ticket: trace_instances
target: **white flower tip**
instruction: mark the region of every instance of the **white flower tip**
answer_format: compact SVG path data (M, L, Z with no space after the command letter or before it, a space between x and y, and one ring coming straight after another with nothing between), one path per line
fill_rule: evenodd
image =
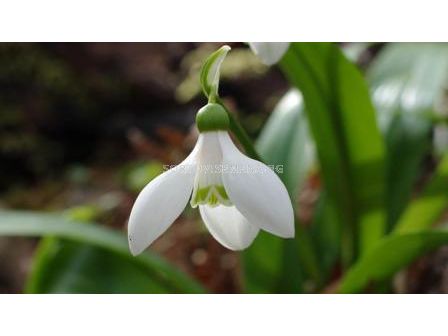
M140 192L132 208L128 223L128 240L130 251L134 256L139 254L149 246L165 232L181 213L188 202L191 193L195 171L195 169L191 169L195 159L198 147L196 146L192 153L178 166L165 172L154 179Z
M283 220L280 218L278 218L279 222L278 221L277 225L273 226L271 230L266 230L269 232L282 238L294 238L295 236L295 228L293 210L291 215L292 216L288 216L288 220ZM292 210L292 206L291 205L291 210Z
M270 66L280 61L283 56L289 48L289 42L248 42L251 49L260 59L266 65Z
M140 254L144 251L147 246L140 243L136 240L132 234L129 234L128 237L129 248L132 255L135 256L139 255Z
M246 249L250 246L252 242L249 245L245 246L233 246L223 245L223 246L232 251L239 252L237 251L242 251Z
M295 219L294 210L292 204L288 196L289 204L287 214L288 212L288 214L285 221L283 227L282 225L282 230L283 238L294 238L295 236L295 222L294 217Z
M290 224L292 225L288 225L287 229L285 231L283 236L281 237L284 238L294 238L295 236L295 231L294 224Z

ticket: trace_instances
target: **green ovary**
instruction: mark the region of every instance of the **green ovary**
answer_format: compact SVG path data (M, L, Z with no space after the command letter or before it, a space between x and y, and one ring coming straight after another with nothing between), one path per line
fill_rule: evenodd
M221 185L212 185L203 188L199 188L194 190L192 198L190 203L193 208L199 205L208 205L212 207L215 207L221 204L227 206L231 206L232 204L226 192L224 187Z

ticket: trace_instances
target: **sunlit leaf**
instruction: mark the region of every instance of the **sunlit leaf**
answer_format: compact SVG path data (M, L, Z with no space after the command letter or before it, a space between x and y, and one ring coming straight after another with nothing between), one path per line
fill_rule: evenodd
M417 231L426 229L432 226L439 219L443 212L448 206L448 154L445 154L438 166L436 171L424 189L415 200L412 201L406 209L397 224L395 231L401 233Z
M370 284L374 284L389 279L397 272L418 257L440 246L448 244L448 232L444 231L423 231L425 232L392 235L383 239L357 263L352 267L342 280L339 287L339 292L344 293L357 293L362 291Z
M300 89L303 95L309 124L315 141L322 174L329 200L336 211L337 216L344 229L343 254L346 265L355 259L356 251L367 251L385 232L384 189L384 172L385 150L382 138L376 123L375 112L371 103L367 86L361 74L355 66L346 59L337 45L329 43L293 43L282 60L281 66L289 80Z
M385 46L376 58L367 73L371 88L373 99L378 112L378 119L381 127L386 136L387 152L387 190L386 197L388 213L387 223L390 230L395 224L410 198L415 183L420 173L424 156L430 151L432 122L430 116L435 113L435 105L442 95L444 86L447 82L448 68L448 46L444 44L418 43L393 43Z

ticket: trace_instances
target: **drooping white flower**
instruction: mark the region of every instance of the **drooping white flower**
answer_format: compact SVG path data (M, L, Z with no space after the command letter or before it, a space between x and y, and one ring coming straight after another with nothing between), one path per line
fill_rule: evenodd
M242 250L249 246L255 238L260 229L284 238L294 237L294 215L290 199L286 189L278 176L267 166L242 154L232 141L227 131L211 130L200 133L197 143L190 155L178 166L163 173L148 184L137 197L129 219L128 234L131 252L135 255L139 254L163 233L164 233L181 213L189 201L192 207L198 207L203 221L214 238L224 246L232 250Z
M289 42L248 42L251 49L261 60L265 64L270 66L276 63L281 59L288 49L290 44Z
M130 215L128 227L128 236L131 253L135 255L140 253L169 228L190 201L191 207L198 207L203 221L214 238L224 246L233 250L242 250L249 246L261 229L284 238L292 238L294 234L294 213L288 192L278 176L267 166L242 154L232 141L227 131L231 125L228 114L220 104L213 102L200 109L196 117L196 123L200 133L197 143L188 157L176 167L165 172L150 182L141 192L137 198ZM214 101L218 95L220 66L231 47L223 46L209 57L203 65L200 78L202 88L209 101Z

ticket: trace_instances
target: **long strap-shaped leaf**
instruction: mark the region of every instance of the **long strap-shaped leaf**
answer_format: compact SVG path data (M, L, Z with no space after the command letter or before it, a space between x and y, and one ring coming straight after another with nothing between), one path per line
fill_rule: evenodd
M383 235L385 227L384 198L384 169L385 153L383 141L377 126L374 110L370 99L368 89L360 73L353 64L348 61L336 45L328 43L293 43L282 60L281 66L289 80L300 89L304 98L308 120L315 140L322 173L330 201L335 205L339 218L345 229L343 248L345 264L352 262L356 255L356 251L366 251ZM359 242L355 241L359 235Z
M387 186L386 199L388 218L388 230L394 228L412 196L413 190L423 167L422 163L425 157L431 149L433 121L429 116L436 114L435 110L436 104L443 96L448 73L448 45L439 43L392 43L384 46L368 68L367 77L371 87L372 96L377 110L378 122L385 135L387 151Z
M355 293L363 291L366 286L372 282L381 281L389 279L398 271L407 265L419 256L436 248L442 245L448 244L448 231L426 231L417 233L397 234L384 238L356 264L350 270L343 279L339 287L339 292L344 293Z
M127 241L125 237L117 232L92 224L73 221L57 215L45 214L36 212L14 211L0 211L0 236L45 236L50 235L78 242L86 243L103 248L111 252L130 258L130 262L138 263L144 267L150 275L169 285L175 292L186 293L201 293L205 291L199 284L184 273L178 270L160 257L150 253L144 253L138 257L132 257L129 253Z
M395 232L402 233L420 231L431 227L447 208L448 206L448 154L445 154L438 166L436 171L423 191L418 198L412 201L401 217L397 225Z
M418 198L412 201L401 217L393 234L381 241L368 255L353 266L343 278L338 291L345 293L353 293L362 291L370 282L386 280L392 277L395 273L422 254L443 244L448 244L448 233L444 231L427 231L442 214L448 205L448 153L442 159L434 175Z

